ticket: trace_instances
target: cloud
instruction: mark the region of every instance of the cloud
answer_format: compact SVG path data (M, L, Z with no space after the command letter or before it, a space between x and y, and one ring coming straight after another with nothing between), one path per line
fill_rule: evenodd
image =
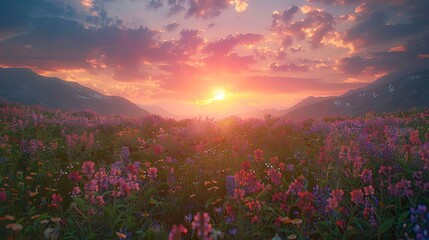
M374 74L389 72L414 67L424 66L429 67L429 59L420 57L422 53L429 53L429 32L420 37L407 41L407 44L393 47L383 51L373 52L363 56L358 55L341 58L337 66L340 71L352 75L369 74L376 75Z
M314 49L323 46L322 39L334 30L335 20L332 14L329 13L322 9L306 5L301 7L293 6L288 9L282 11L282 13L274 12L272 16L273 20L270 29L275 33L281 37L282 47L289 47L293 44L293 40L307 40ZM305 17L294 21L299 9L304 16Z
M173 23L168 24L165 26L164 27L165 30L169 32L176 30L176 29L181 25L175 22L171 22Z
M250 65L256 62L252 56L240 56L235 53L230 53L226 55L213 54L202 61L205 63L207 71L212 73L217 72L223 72L238 73L243 72L249 70Z
M361 87L365 85L365 83L328 83L324 82L319 79L311 78L283 77L279 76L277 77L269 76L250 76L246 77L243 77L232 83L231 83L237 91L251 91L269 93L275 94L278 93L286 94L287 93L295 93L311 91L324 92L330 93L333 92L344 91L355 88Z
M310 70L308 66L302 64L298 65L297 65L293 63L279 65L277 62L274 62L269 65L269 69L274 72L307 72Z
M134 29L120 28L112 26L106 27L87 27L76 21L63 19L55 17L29 17L28 24L22 26L25 34L16 34L0 42L0 65L30 67L34 69L53 71L59 69L85 69L95 74L97 71L110 72L115 79L122 81L131 81L144 78L153 73L153 64L159 62L170 63L188 61L193 55L197 53L204 43L197 30L181 30L179 40L160 41L160 32L143 27Z
M163 1L161 0L150 0L147 5L147 8L150 9L158 10L159 8L163 7Z
M237 46L240 45L248 45L257 43L263 40L264 36L260 34L248 33L244 33L246 34L233 34L228 36L224 39L221 39L216 41L210 42L204 47L203 51L207 53L223 54L227 54L228 53Z
M356 15L354 19L354 24L344 32L342 37L344 41L353 44L355 49L360 49L369 47L378 44L383 44L399 40L408 38L417 34L427 31L429 24L429 2L424 0L404 1L395 0L393 1L379 0L377 1L359 1L362 3L356 7L355 11Z

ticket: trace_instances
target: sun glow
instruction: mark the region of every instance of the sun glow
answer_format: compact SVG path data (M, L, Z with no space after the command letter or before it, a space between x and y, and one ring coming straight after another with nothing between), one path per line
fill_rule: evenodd
M219 90L215 90L213 96L213 100L218 101L220 101L225 100L226 96L225 92L223 91L225 90L220 89Z
M231 95L232 94L225 91L225 90L221 88L216 88L218 89L214 89L209 96L209 97L202 99L200 99L193 102L197 104L200 105L207 105L218 102L225 102Z

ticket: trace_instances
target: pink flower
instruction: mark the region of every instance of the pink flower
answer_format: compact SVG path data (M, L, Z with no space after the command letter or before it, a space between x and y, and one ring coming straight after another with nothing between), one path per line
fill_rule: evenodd
M256 163L257 162L259 162L263 160L263 150L259 149L258 149L254 151L254 155Z
M259 211L261 208L261 204L259 200L254 200L246 202L246 204L245 204L249 209L249 210L253 212L254 211Z
M151 147L153 147L153 151L155 155L161 154L163 151L163 149L161 145L155 144Z
M311 214L312 214L315 212L314 203L313 205L314 201L315 198L313 194L307 191L305 192L299 192L298 194L299 198L298 207L299 208L301 209L304 215Z
M243 200L245 195L245 191L241 189L234 189L234 198L239 200Z
M90 177L94 172L94 162L90 161L87 161L82 164L82 173L86 175L88 177Z
M52 201L50 206L55 207L55 208L60 206L60 204L63 200L63 199L60 195L54 194L51 195Z
M332 210L333 210L339 207L340 202L341 204L342 198L344 194L343 190L339 189L338 189L331 191L331 197L327 199L328 203L328 208Z
M82 178L79 174L79 171L77 171L69 173L68 177L71 181L76 182L80 182L78 181L82 180Z
M7 196L6 191L2 190L0 190L0 202L6 202L7 200Z
M370 196L374 195L375 190L373 186L371 185L367 187L364 187L365 196Z
M157 171L158 171L156 167L150 167L148 170L148 177L152 180L156 179L157 175Z
M180 240L181 238L181 233L185 234L189 231L181 224L179 226L175 225L173 225L171 230L169 234L169 240Z
M364 183L366 183L371 184L372 182L372 170L366 169L364 169L361 174L361 178Z
M351 201L357 205L362 204L364 204L364 200L363 191L360 189L354 189L356 190L351 191L350 196L351 194Z
M292 194L296 194L304 189L304 184L305 180L304 176L300 175L302 176L300 176L294 180L294 182L290 184L288 189L287 191L287 195Z
M242 170L245 171L249 171L250 169L250 161L248 160L244 160L246 161L242 162Z
M209 235L212 231L212 226L210 223L210 218L209 214L205 212L206 213L197 213L194 217L194 219L192 223L192 229L197 231L197 236L202 239L207 240L211 239L209 236Z
M73 187L73 189L71 195L72 197L76 197L81 193L81 189L77 186Z
M269 171L268 169L268 174L271 178L272 183L275 185L280 185L282 182L282 174L274 169L270 169Z

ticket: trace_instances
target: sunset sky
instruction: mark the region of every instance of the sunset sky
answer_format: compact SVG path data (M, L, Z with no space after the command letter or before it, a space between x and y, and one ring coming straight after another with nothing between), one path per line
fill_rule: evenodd
M28 67L40 74L77 82L106 94L122 96L140 105L158 105L171 112L182 115L197 114L237 114L255 109L274 108L283 110L307 96L320 96L337 95L362 86L387 73L416 66L429 66L429 0L203 0L22 0L18 1L0 0L0 67Z

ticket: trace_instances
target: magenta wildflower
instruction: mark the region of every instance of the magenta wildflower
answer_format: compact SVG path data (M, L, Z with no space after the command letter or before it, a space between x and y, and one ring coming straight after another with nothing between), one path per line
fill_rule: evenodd
M169 234L169 240L180 240L181 238L181 233L185 234L189 231L181 224L179 225L173 225L171 230Z
M234 189L234 198L239 200L243 200L245 196L245 191L241 189Z
M82 173L86 175L88 177L90 177L94 172L94 162L90 161L87 161L82 164Z
M7 196L6 191L2 190L0 190L0 202L6 202L7 200Z
M212 230L212 226L210 223L210 217L208 213L204 212L205 213L197 213L194 217L192 224L192 229L196 231L197 231L197 236L201 239L208 240L212 238L209 236L213 229Z
M79 171L77 171L69 173L68 177L71 181L76 182L78 182L82 180L82 178L79 174Z
M280 185L282 182L282 174L274 169L269 169L268 172L268 174L271 178L272 183L275 185Z
M257 162L259 162L263 160L263 150L259 149L258 149L254 151L254 155L256 163Z
M364 187L365 196L373 196L375 192L375 190L373 186L372 185L368 185L370 186Z
M53 194L51 195L52 201L50 206L55 208L60 206L60 204L63 200L63 199L60 195L56 194Z
M156 179L158 170L156 167L150 167L148 170L148 177L152 180Z
M328 203L328 208L332 210L338 208L342 200L344 194L343 190L339 189L338 189L331 191L331 197L327 199Z
M351 201L357 205L364 204L365 200L364 202L364 195L362 190L360 189L356 189L350 192L351 197Z
M366 169L364 169L361 174L361 176L360 176L363 182L366 183L371 184L372 182L372 170Z
M314 201L315 197L314 196L311 192L306 191L304 192L299 192L298 194L299 198L298 207L299 208L301 209L304 215L309 215L313 214L316 210L314 206Z

